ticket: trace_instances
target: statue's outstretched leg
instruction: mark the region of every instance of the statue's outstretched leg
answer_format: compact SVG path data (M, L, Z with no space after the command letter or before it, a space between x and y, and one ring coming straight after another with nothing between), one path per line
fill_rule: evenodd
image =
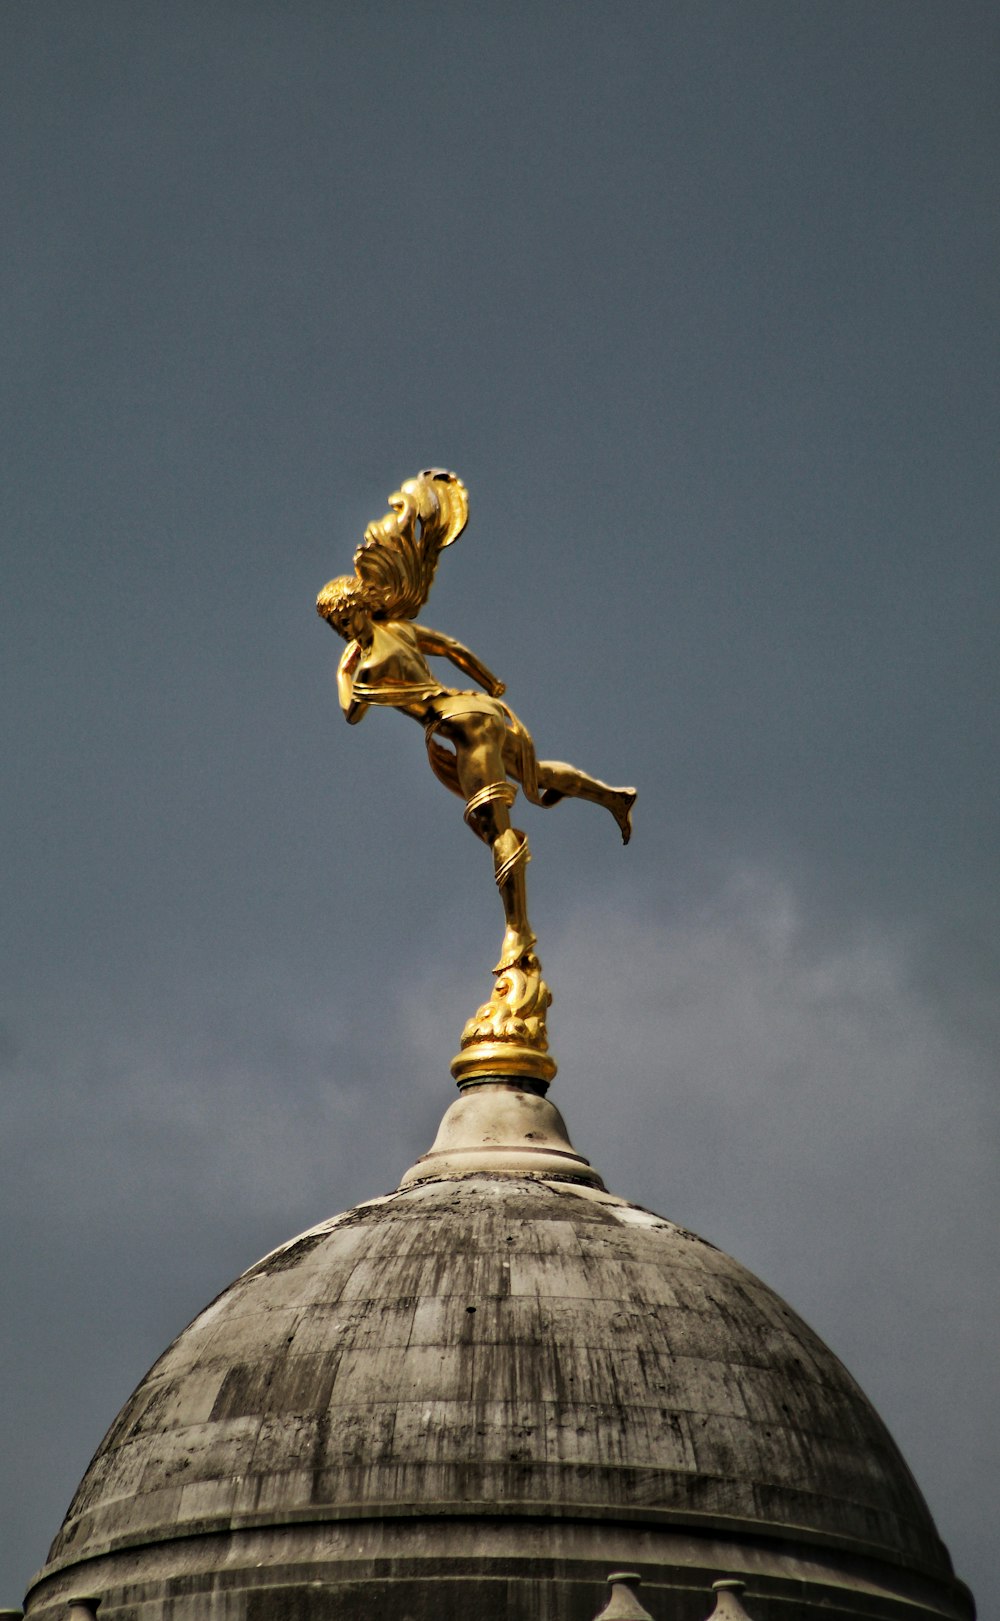
M537 764L537 781L542 805L551 806L566 797L578 797L601 805L612 814L620 830L623 843L628 844L631 834L631 817L637 793L633 787L615 787L591 776L564 762L539 760Z

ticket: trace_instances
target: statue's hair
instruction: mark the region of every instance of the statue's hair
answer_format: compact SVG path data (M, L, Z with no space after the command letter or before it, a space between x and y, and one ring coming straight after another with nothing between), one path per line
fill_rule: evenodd
M468 495L465 485L455 474L444 469L431 468L424 470L414 478L404 482L401 491L413 501L421 523L421 540L425 552L433 552L435 564L438 552L450 545L459 537L468 519Z
M325 585L317 601L317 611L333 625L352 604L363 608L377 619L415 618L429 594L440 552L460 536L468 518L468 494L458 476L443 469L427 469L402 484L398 493L408 507L411 519L401 526L371 525L354 556L356 575L339 577Z

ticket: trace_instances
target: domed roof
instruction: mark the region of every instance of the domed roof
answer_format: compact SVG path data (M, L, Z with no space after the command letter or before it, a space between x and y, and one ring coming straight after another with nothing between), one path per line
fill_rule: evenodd
M29 1616L51 1615L81 1583L105 1594L102 1617L271 1616L316 1617L441 1615L440 1582L449 1581L448 1614L592 1618L608 1570L624 1563L644 1572L644 1595L671 1588L671 1617L704 1617L703 1593L718 1575L750 1573L754 1621L795 1614L968 1617L973 1613L911 1475L875 1411L834 1355L778 1297L738 1263L694 1235L595 1186L516 1175L476 1175L409 1186L325 1222L262 1259L180 1334L128 1401L85 1475L29 1602ZM537 1581L562 1573L559 1608L542 1607ZM211 1609L207 1595L225 1590L226 1608Z

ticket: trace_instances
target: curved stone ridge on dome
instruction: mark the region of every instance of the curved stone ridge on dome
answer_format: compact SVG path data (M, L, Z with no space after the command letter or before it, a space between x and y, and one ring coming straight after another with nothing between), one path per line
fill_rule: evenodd
M709 1243L600 1189L507 1176L424 1183L360 1206L303 1234L250 1268L177 1338L128 1401L85 1475L28 1603L29 1617L53 1616L87 1564L87 1588L105 1593L102 1618L263 1616L279 1594L312 1590L311 1608L283 1607L282 1616L426 1615L437 1612L424 1589L447 1577L481 1615L591 1617L608 1568L640 1569L647 1592L704 1590L719 1573L753 1572L756 1618L787 1615L790 1594L800 1615L966 1618L973 1614L915 1483L876 1412L832 1353L769 1288ZM539 1567L566 1575L564 1608L542 1611ZM386 1584L373 1608L348 1602L359 1582ZM326 1609L316 1591L341 1594ZM208 1603L224 1585L226 1608ZM192 1608L168 1608L184 1592Z

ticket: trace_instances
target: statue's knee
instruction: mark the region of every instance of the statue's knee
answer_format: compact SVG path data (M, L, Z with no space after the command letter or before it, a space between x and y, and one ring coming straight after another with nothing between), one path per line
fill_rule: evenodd
M478 836L491 843L498 833L497 813L501 806L506 812L513 803L517 792L516 788L505 780L497 780L488 783L468 797L465 812L465 820Z

